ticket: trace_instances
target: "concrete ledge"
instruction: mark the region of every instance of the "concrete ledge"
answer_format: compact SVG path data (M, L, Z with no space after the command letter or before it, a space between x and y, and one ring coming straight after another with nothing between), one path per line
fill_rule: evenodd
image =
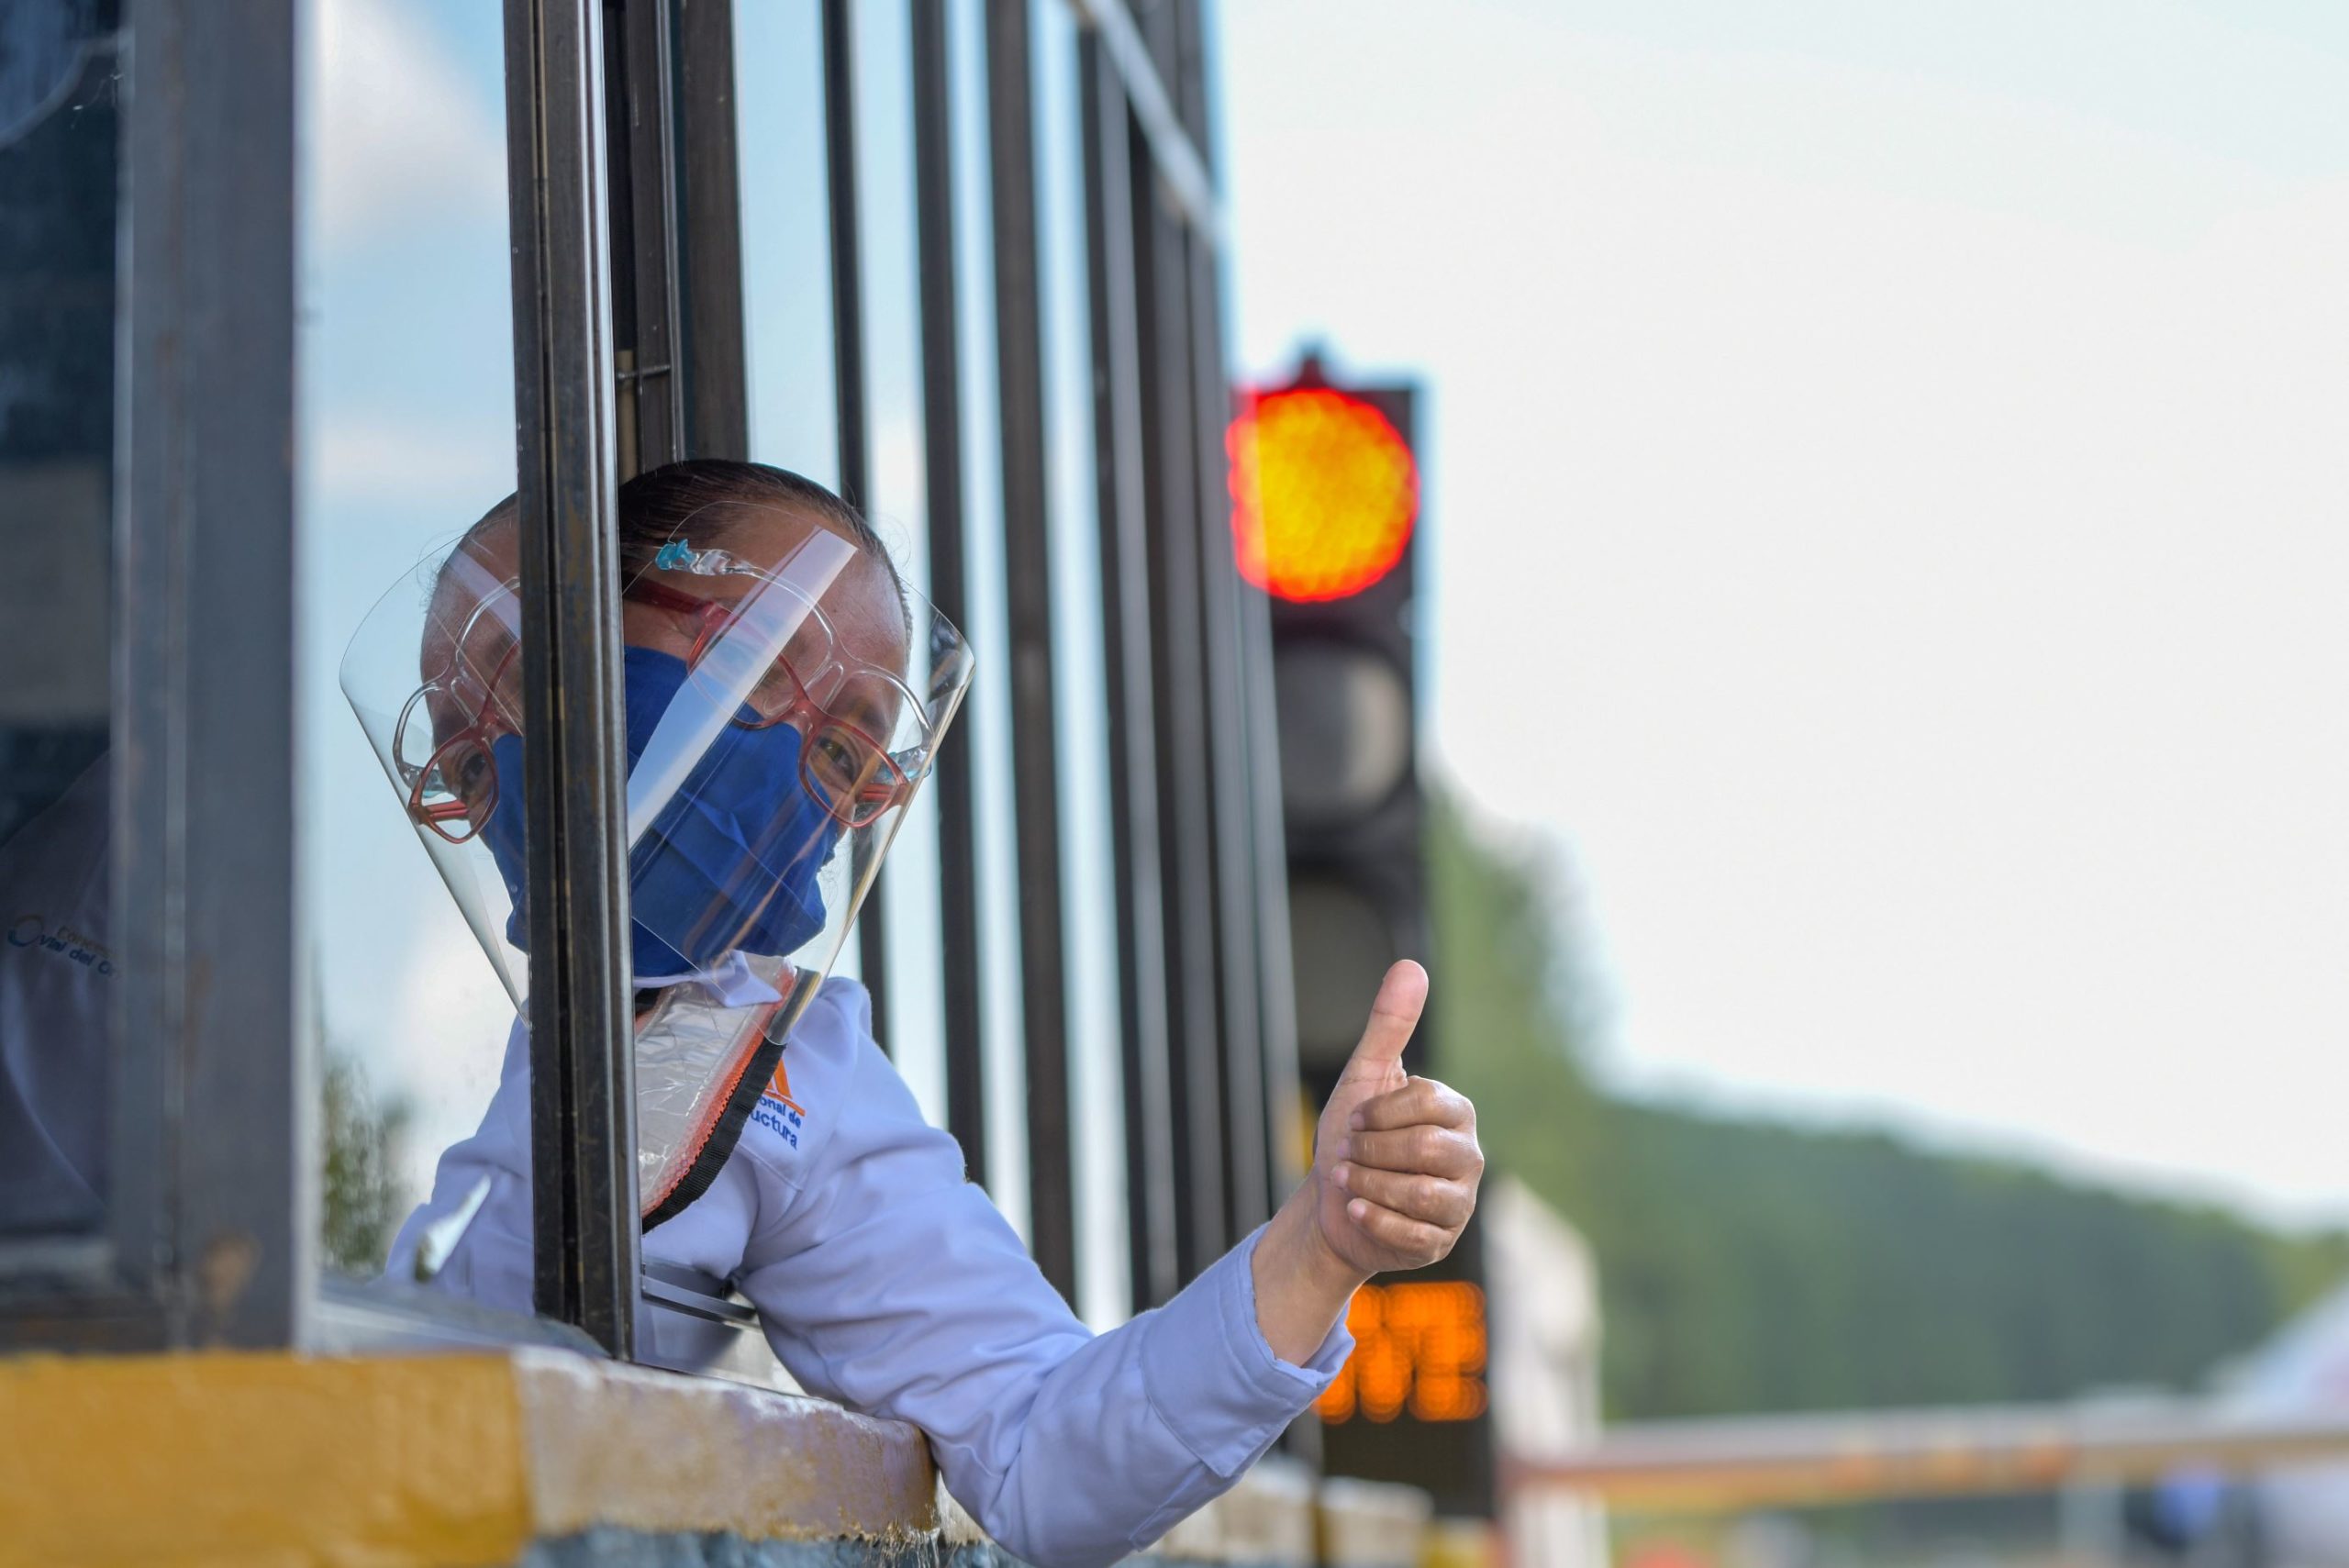
M1015 1568L940 1488L923 1438L915 1429L748 1385L623 1365L539 1346L494 1352L312 1359L279 1354L0 1359L0 1568L135 1564L141 1568L525 1565L542 1568ZM1318 1530L1340 1568L1414 1568L1427 1518L1427 1496L1409 1488L1318 1481L1306 1467L1275 1456L1175 1529L1136 1564L1193 1562L1228 1568L1312 1568Z
M55 1563L162 1565L362 1563L374 1567L517 1563L540 1542L683 1534L747 1542L858 1539L886 1548L913 1544L937 1527L934 1477L924 1440L912 1428L740 1385L622 1366L558 1351L527 1349L504 1353L324 1359L238 1354L0 1360L0 1568Z
M524 1418L534 1534L564 1536L602 1525L648 1532L720 1532L752 1540L832 1536L906 1542L936 1529L935 1475L926 1440L911 1426L853 1414L828 1403L730 1383L529 1350L511 1358Z

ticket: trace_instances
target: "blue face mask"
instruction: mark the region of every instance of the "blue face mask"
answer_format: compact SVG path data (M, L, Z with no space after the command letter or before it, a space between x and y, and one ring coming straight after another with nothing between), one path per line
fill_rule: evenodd
M799 770L801 737L791 725L757 729L727 725L640 840L630 856L633 970L638 983L678 976L710 967L732 951L763 955L786 955L821 930L826 917L818 877L836 847L841 825L805 789ZM491 746L499 784L497 803L482 830L514 902L507 939L526 951L522 739L509 733ZM632 770L689 672L684 660L632 645L624 650L628 759Z

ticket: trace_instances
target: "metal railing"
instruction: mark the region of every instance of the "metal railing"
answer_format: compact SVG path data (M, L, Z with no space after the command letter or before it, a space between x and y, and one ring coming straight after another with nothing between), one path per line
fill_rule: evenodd
M1505 1495L1563 1489L1623 1507L1719 1511L1764 1507L1814 1506L1874 1498L2054 1490L2081 1484L2116 1485L2158 1479L2190 1466L2232 1473L2334 1458L2349 1463L2349 1413L2301 1416L2234 1414L2201 1402L2178 1401L2107 1407L2085 1405L1753 1418L1625 1426L1584 1446L1538 1458L1508 1455L1501 1461L1500 1484Z

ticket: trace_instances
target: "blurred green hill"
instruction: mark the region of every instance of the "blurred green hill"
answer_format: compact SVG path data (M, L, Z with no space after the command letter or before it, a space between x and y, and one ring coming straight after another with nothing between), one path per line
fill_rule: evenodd
M1518 1173L1583 1230L1598 1260L1604 1311L1606 1408L1611 1420L1767 1410L2063 1398L2114 1384L2191 1387L2349 1272L2349 1235L2281 1233L2221 1209L2146 1197L2058 1177L2020 1162L1931 1153L1882 1132L1810 1129L1620 1097L1595 1083L1587 1068L1588 997L1540 853L1473 829L1454 807L1437 807L1428 848L1436 927L1433 1006L1447 1079L1475 1098L1490 1164Z

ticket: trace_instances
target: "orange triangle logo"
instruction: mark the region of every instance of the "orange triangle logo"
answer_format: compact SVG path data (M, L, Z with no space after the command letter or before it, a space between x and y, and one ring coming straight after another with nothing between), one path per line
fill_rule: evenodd
M806 1112L792 1097L785 1062L780 1057L769 1084L764 1092L765 1097L776 1099L795 1112L804 1117Z

